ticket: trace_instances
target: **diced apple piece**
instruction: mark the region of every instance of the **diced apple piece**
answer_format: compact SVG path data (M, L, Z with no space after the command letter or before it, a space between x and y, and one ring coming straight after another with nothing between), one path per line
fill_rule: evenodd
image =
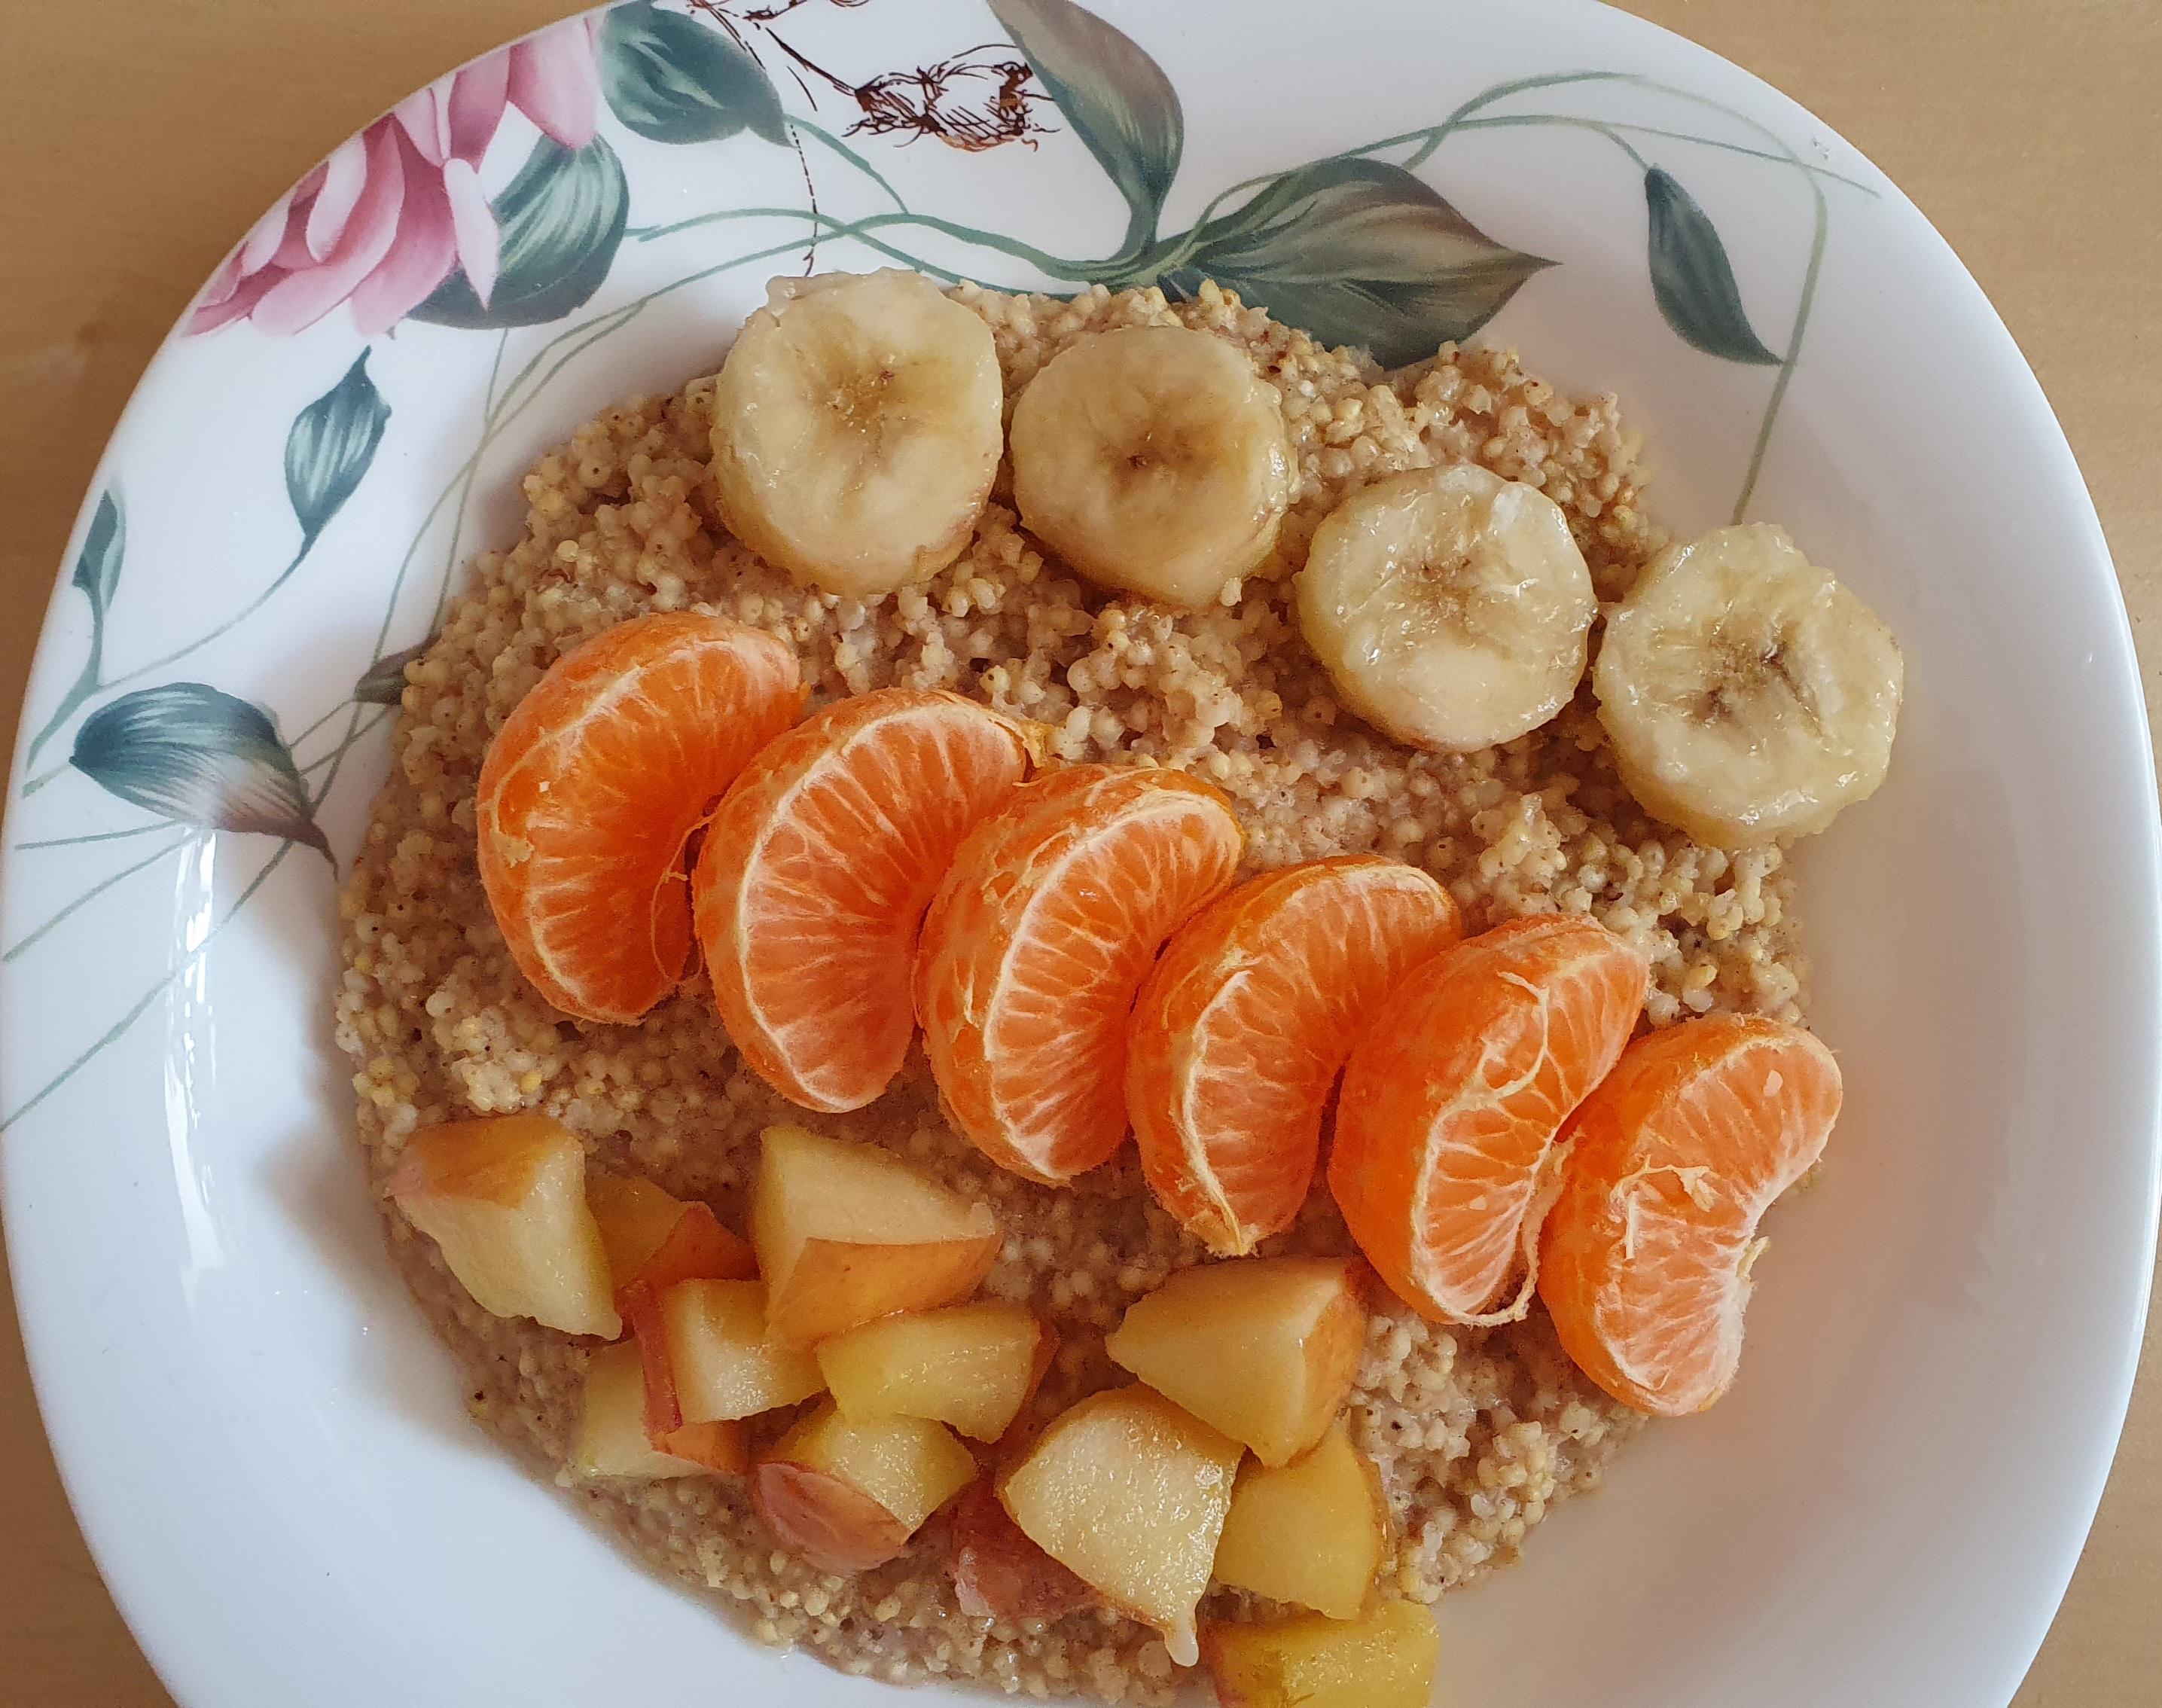
M501 1318L526 1317L563 1332L614 1339L621 1331L621 1319L613 1303L607 1255L586 1197L584 1150L577 1136L550 1117L521 1115L453 1122L416 1130L408 1139L389 1180L388 1193L414 1225L436 1241L453 1275L483 1308Z
M976 1481L955 1503L949 1517L949 1567L961 1612L972 1617L999 1619L1010 1622L1055 1620L1098 1603L1098 1595L1068 1568L1052 1558L1020 1528L999 1500L990 1479Z
M1317 1444L1344 1403L1362 1356L1367 1317L1355 1261L1300 1258L1242 1258L1183 1270L1131 1307L1105 1347L1113 1361L1203 1420L1249 1447L1268 1466L1281 1466Z
M786 1433L760 1461L752 1481L754 1506L776 1541L820 1570L847 1575L870 1569L896 1557L922 1524L976 1476L974 1458L940 1423L901 1417L868 1423L850 1422L829 1402Z
M936 1419L978 1440L992 1441L1004 1434L1042 1380L1056 1350L1056 1335L1023 1305L988 1300L923 1313L880 1319L819 1343L816 1355L828 1387L844 1415L854 1420L901 1416Z
M676 1459L689 1461L705 1470L740 1479L748 1473L751 1460L749 1425L744 1420L708 1420L683 1425L661 1437L659 1449Z
M692 1425L667 1439L673 1451L659 1451L649 1440L643 1421L644 1383L639 1349L627 1342L598 1349L588 1361L583 1388L580 1423L572 1458L572 1472L582 1477L674 1478L720 1470L740 1476L748 1466L748 1431L741 1423Z
M1377 1471L1352 1445L1345 1423L1340 1418L1314 1448L1282 1468L1250 1464L1238 1480L1215 1559L1214 1574L1218 1582L1316 1611L1338 1621L1355 1619L1366 1607L1388 1541L1388 1509Z
M690 1280L654 1296L643 1288L633 1288L634 1321L646 1371L648 1433L657 1442L687 1423L744 1418L800 1402L822 1392L824 1384L813 1357L803 1351L775 1345L767 1332L764 1288L756 1281Z
M1418 1604L1401 1601L1383 1603L1364 1619L1345 1623L1315 1615L1302 1615L1258 1624L1212 1623L1203 1633L1202 1647L1222 1708L1427 1708L1432 1696L1440 1641L1432 1615Z
M723 1226L706 1204L676 1199L643 1177L597 1175L588 1180L588 1196L608 1255L619 1310L629 1314L623 1294L627 1287L642 1282L659 1290L685 1279L749 1279L757 1275L755 1256L748 1242Z
M806 1346L886 1314L932 1308L969 1298L995 1257L1000 1238L993 1213L922 1175L878 1147L825 1138L794 1126L766 1129L752 1210L752 1240L769 1292L769 1325L777 1339Z
M643 1177L594 1173L588 1179L588 1198L607 1253L614 1286L619 1290L672 1232L687 1204Z
M1174 1662L1192 1666L1198 1658L1194 1613L1208 1583L1242 1451L1238 1444L1145 1387L1135 1386L1086 1397L1052 1422L999 1486L1001 1502L1025 1534L1119 1608L1162 1633Z

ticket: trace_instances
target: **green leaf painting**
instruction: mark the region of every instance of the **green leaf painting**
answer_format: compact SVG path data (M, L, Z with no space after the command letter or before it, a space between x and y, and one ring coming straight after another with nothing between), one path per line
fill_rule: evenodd
M361 675L352 689L352 698L359 703L392 706L400 705L406 685L405 671L407 666L425 653L435 637L382 657Z
M125 518L117 494L110 488L100 497L70 578L71 584L85 594L91 609L94 625L101 627L118 586L125 549Z
M312 543L357 488L376 455L392 411L365 371L369 352L364 349L337 384L299 412L289 432L284 457L287 494L302 530L304 548Z
M1155 61L1125 34L1068 0L990 0L990 10L1022 53L1074 132L1110 175L1131 209L1125 252L1136 253L1155 238L1161 212L1178 170L1184 139L1183 114L1176 90Z
M310 797L289 750L268 716L258 707L201 683L181 682L130 692L97 709L78 730L70 761L75 768L119 798L180 824L202 828L266 833L307 844L330 858L328 842L313 818Z
M609 107L629 130L653 141L679 145L723 138L748 129L770 143L786 145L786 120L777 93L763 69L735 42L682 14L661 12L647 0L610 11L602 25L598 50L601 86Z
M1298 169L1275 179L1243 206L1196 230L1189 257L1168 282L1188 295L1210 277L1326 342L1364 347L1386 367L1430 358L1443 342L1465 340L1486 324L1530 277L1552 263L1503 245L1486 235L1422 180L1398 165L1368 158L1339 158Z
M1645 191L1648 211L1650 273L1655 300L1664 319L1685 342L1707 353L1749 365L1778 365L1781 358L1762 343L1748 321L1726 248L1706 213L1677 180L1663 170L1654 166L1646 173Z
M500 269L488 303L482 305L462 271L455 273L411 314L413 318L453 326L496 328L540 325L561 317L589 300L605 280L622 239L628 217L629 192L622 164L603 138L573 151L544 136L512 180L492 204L500 230Z

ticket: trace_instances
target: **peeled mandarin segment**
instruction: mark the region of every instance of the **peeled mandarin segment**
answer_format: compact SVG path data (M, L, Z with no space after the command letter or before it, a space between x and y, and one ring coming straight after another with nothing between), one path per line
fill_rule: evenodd
M1543 1189L1551 1186L1550 1150L1564 1120L1619 1058L1643 1005L1648 976L1644 960L1620 938L1587 919L1553 916L1517 920L1446 951L1416 969L1388 997L1389 1018L1353 1047L1340 1095L1328 1179L1354 1238L1394 1293L1428 1319L1472 1323L1519 1318L1528 1306L1528 1290L1497 1312L1494 1305L1519 1257L1533 1258Z
M726 1031L756 1073L791 1101L823 1113L854 1110L875 1099L902 1066L915 1028L910 977L922 917L966 832L1003 802L1026 776L1031 757L1027 732L1010 719L952 693L896 689L856 696L817 713L760 751L729 791L705 837L695 876L697 931Z
M1808 1032L1759 1017L1722 1016L1680 1023L1637 1042L1569 1123L1573 1148L1560 1195L1543 1228L1538 1288L1564 1350L1595 1382L1622 1403L1658 1416L1703 1411L1725 1393L1737 1369L1762 1214L1819 1159L1841 1103L1841 1074L1830 1052Z
M689 613L636 618L605 631L561 657L517 705L490 744L479 777L476 802L478 868L492 911L517 966L550 1004L566 1013L596 1021L633 1022L669 993L685 974L692 946L686 844L753 754L794 721L804 698L793 648L762 631Z
M1009 1170L1045 1183L1060 1183L1109 1159L1125 1136L1126 1026L1138 990L1166 937L1230 883L1240 855L1243 835L1227 802L1209 786L1179 771L1076 765L1025 785L964 840L926 919L915 970L915 1000L927 1056L950 1119L985 1154Z
M1139 995L1129 1032L1126 1099L1145 1174L1162 1206L1219 1256L1240 1256L1290 1225L1304 1203L1317 1161L1324 1105L1345 1058L1381 1000L1412 967L1459 939L1460 917L1446 891L1423 870L1376 856L1327 859L1262 875L1221 897L1176 932Z

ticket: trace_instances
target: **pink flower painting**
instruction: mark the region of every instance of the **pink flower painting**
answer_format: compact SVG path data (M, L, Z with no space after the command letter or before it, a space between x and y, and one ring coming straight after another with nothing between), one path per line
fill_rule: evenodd
M347 302L360 334L371 338L395 325L459 269L483 306L497 282L500 236L478 170L508 110L514 107L549 138L568 149L583 149L595 136L600 95L592 20L572 18L479 60L419 91L342 145L269 211L218 269L187 322L190 332L202 333L245 318L269 334L294 334Z

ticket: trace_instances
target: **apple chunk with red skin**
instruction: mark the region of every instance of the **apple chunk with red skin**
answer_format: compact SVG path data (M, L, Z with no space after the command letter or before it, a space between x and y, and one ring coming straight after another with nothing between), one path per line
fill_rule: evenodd
M654 1480L715 1473L742 1476L749 1463L748 1426L738 1421L687 1425L666 1438L666 1449L655 1447L648 1438L644 1421L644 1377L639 1349L626 1341L597 1350L588 1361L582 1392L580 1422L572 1458L572 1470L581 1478L620 1477Z
M768 1333L763 1284L755 1281L693 1279L678 1282L658 1294L642 1284L629 1289L633 1321L645 1366L647 1434L656 1445L688 1424L745 1418L797 1402L822 1392L823 1382L810 1354L776 1344Z
M1206 1589L1242 1452L1240 1444L1148 1388L1139 1385L1089 1396L1055 1419L999 1485L1000 1500L1021 1531L1127 1615L1161 1632L1174 1663L1191 1666L1198 1658L1195 1611Z
M961 1612L970 1617L995 1618L1015 1623L1032 1620L1052 1621L1100 1602L1101 1597L1072 1570L1052 1558L1024 1533L999 1501L992 1480L984 1477L971 1486L954 1504L948 1516L949 1569Z
M585 1150L575 1134L546 1115L522 1115L457 1121L416 1130L405 1141L385 1189L414 1226L435 1241L453 1275L483 1308L501 1318L526 1317L562 1332L614 1339L621 1332L603 1242L587 1200Z
M829 1402L791 1429L760 1460L752 1479L755 1509L777 1543L820 1570L847 1575L870 1569L896 1558L927 1518L975 1478L976 1464L966 1448L943 1426L928 1420L895 1418L872 1422L850 1422Z
M971 1296L997 1254L1000 1235L989 1206L971 1202L875 1147L826 1138L791 1125L765 1131L751 1215L752 1241L766 1287L768 1331L784 1344L807 1347L882 1316L955 1303Z
M699 1201L679 1199L643 1177L595 1175L588 1183L588 1197L607 1252L618 1310L629 1317L625 1291L640 1283L658 1291L686 1279L749 1279L756 1277L755 1257L748 1242L721 1225L709 1206Z

